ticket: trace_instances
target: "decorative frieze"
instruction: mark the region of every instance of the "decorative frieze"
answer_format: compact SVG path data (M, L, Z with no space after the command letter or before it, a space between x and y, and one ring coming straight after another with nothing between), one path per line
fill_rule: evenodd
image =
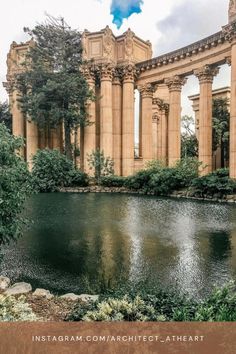
M208 65L206 65L194 71L195 76L198 78L200 83L212 83L214 78L219 72L219 67L212 67Z
M182 90L182 86L184 86L187 80L186 78L179 76L176 75L176 76L169 78L165 79L165 83L168 87L170 92L173 91L180 91Z

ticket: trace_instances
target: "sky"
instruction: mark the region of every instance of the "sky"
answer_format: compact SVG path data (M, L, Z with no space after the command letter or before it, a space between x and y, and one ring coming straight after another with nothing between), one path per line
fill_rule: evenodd
M46 13L56 17L62 16L71 27L81 30L97 31L109 25L115 35L120 35L130 27L138 36L145 40L151 40L153 47L153 57L179 48L219 31L227 22L228 0L85 0L42 0L38 1L28 0L12 0L3 2L0 15L0 31L1 35L0 48L0 82L5 81L6 71L6 57L12 41L21 42L29 39L23 31L23 27L33 28L36 23L44 22ZM199 92L198 80L192 76L184 87L182 95L182 114L192 114L191 105L187 96ZM214 88L229 86L230 69L225 65L214 82ZM4 101L7 97L5 90L0 84L0 101Z

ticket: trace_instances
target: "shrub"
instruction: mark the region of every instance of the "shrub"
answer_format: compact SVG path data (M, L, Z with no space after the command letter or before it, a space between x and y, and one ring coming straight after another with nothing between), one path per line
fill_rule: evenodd
M124 185L128 188L132 190L139 190L143 189L148 190L149 188L149 183L152 177L155 172L151 169L146 169L148 170L142 170L136 173L135 175L128 177L127 178Z
M21 138L12 136L4 124L0 124L0 244L7 243L12 239L15 239L22 234L22 228L25 222L20 215L25 201L32 191L31 178L29 171L28 173L27 165L17 153L23 146L23 141Z
M57 150L52 150L46 149L44 150L39 150L36 154L33 159L33 166L32 173L34 180L36 188L41 192L53 192L57 191L61 187L67 187L75 185L78 186L83 186L88 184L88 179L87 175L80 171L75 169L71 160L69 160L66 156L62 154Z
M101 178L101 185L107 187L123 187L126 181L126 177L114 176L106 176Z
M101 300L94 303L90 302L85 304L80 302L77 303L72 311L66 319L68 321L160 321L236 321L236 314L235 310L236 302L236 295L233 283L220 289L215 289L205 300L199 301L193 299L189 299L185 296L178 296L172 291L156 290L149 293L144 290L137 292L132 291L124 295L119 294L108 295L104 295Z
M93 172L96 183L99 184L101 183L101 179L102 177L114 175L114 163L113 159L104 155L104 151L101 151L98 149L88 155L88 159L89 169Z
M190 185L192 180L198 176L198 171L199 163L197 159L191 158L187 158L177 162L175 167L163 167L163 164L159 161L152 161L146 166L150 167L144 170L140 171L133 176L127 178L125 182L125 186L130 189L137 190L142 190L145 192L152 192L157 195L166 195L170 194L173 190L177 190L186 187Z
M89 178L87 174L80 170L76 169L72 169L72 171L70 173L71 179L70 186L83 187L84 187L88 186L89 182Z
M28 303L27 304L26 299L24 296L20 296L17 300L16 298L12 296L0 295L0 322L19 321L34 321L39 320L32 310Z
M236 189L236 182L233 180L229 178L229 173L228 169L220 169L212 173L205 176L200 177L193 180L191 185L194 187L195 193L202 196L207 195L214 195L215 193L219 193L222 195L229 194L233 193Z

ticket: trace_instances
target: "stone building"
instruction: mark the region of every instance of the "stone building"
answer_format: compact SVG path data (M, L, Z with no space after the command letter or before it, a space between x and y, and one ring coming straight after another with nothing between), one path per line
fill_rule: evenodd
M188 46L152 59L152 52L151 43L138 38L130 29L120 36L115 37L109 27L94 33L85 30L82 37L84 53L83 54L88 64L84 70L84 74L91 88L96 93L96 102L88 102L88 111L92 124L75 133L77 143L81 151L80 164L87 172L88 168L86 156L93 150L97 148L104 151L105 155L115 159L115 174L127 176L144 167L147 161L158 158L163 160L171 167L180 159L181 145L180 120L181 116L181 89L190 75L195 75L199 80L200 89L199 104L199 160L208 166L200 173L205 174L211 172L213 167L212 154L212 85L214 78L218 73L221 65L228 63L231 67L231 89L230 148L230 176L236 179L236 0L231 0L229 6L229 23L218 32ZM61 127L47 131L40 131L30 117L24 117L20 111L17 102L17 97L19 93L12 89L10 84L15 72L19 71L24 55L31 42L19 45L13 42L7 60L8 68L6 88L8 89L13 118L13 134L26 137L25 159L30 163L32 156L38 148L48 147L62 149L63 145L63 132ZM139 156L135 156L135 143L134 139L135 131L135 110L134 93L137 88L140 94L139 113Z

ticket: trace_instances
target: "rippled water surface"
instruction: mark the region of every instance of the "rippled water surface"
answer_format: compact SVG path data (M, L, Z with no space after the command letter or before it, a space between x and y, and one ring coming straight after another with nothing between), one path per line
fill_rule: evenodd
M214 284L222 284L231 279L236 279L236 206L228 205L166 199L143 196L100 194L61 194L42 194L34 196L27 204L26 215L33 222L19 241L1 249L2 261L0 265L0 273L7 275L15 281L28 281L35 287L42 287L58 293L73 292L77 293L92 290L98 285L102 287L111 287L118 282L125 284L135 283L146 279L153 284L158 284L176 286L179 291L201 296L210 291Z

